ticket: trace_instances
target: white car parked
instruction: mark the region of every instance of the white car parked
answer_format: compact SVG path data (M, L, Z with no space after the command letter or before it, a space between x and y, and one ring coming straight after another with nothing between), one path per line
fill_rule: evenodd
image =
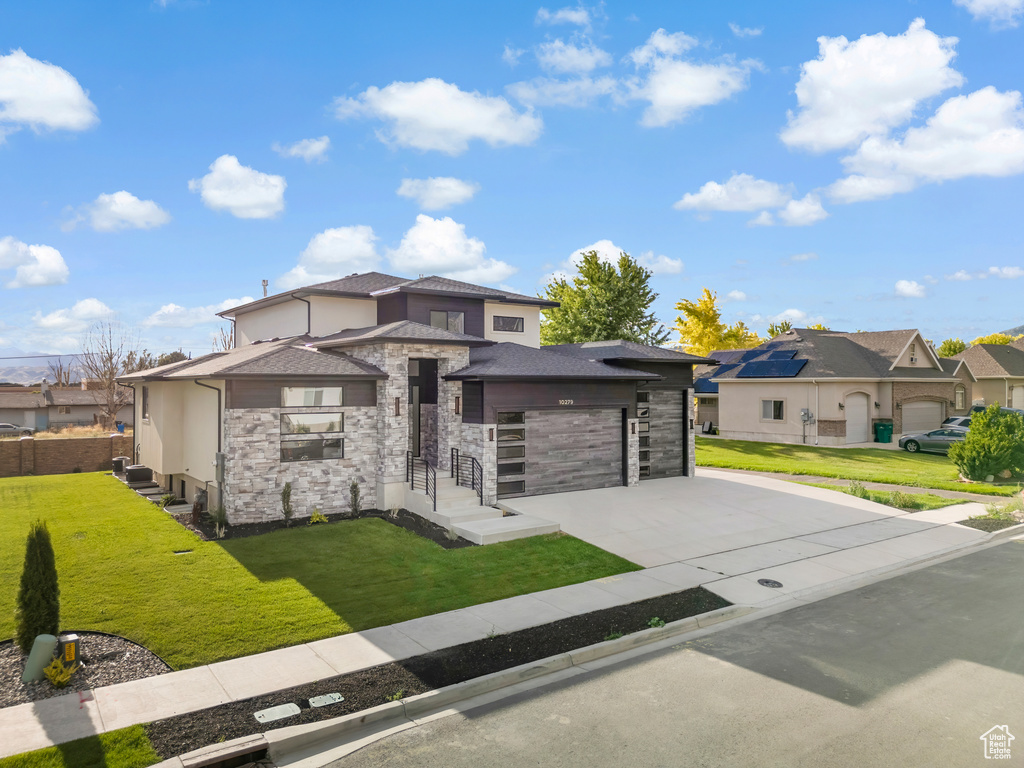
M8 423L0 423L0 436L23 435L31 435L34 433L34 429L27 427L23 427Z

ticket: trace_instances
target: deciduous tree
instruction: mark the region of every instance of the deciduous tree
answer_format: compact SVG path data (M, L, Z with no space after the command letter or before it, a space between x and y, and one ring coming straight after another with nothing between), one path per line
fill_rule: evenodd
M668 340L670 333L649 309L658 295L651 290L649 283L651 272L640 265L625 252L621 252L617 263L602 262L595 250L584 254L577 267L577 275L570 279L558 278L549 283L542 294L543 298L560 302L560 307L542 310L544 317L540 330L542 344L558 344L621 339L649 345L662 345Z
M1024 335L1014 337L1004 333L994 333L986 336L981 336L976 338L971 342L971 346L982 344L990 344L1007 345L1021 338L1024 338Z
M962 475L970 480L983 481L990 476L995 476L1008 469L1013 476L1020 476L1024 471L1024 416L1016 412L1002 411L997 402L986 408L984 412L974 413L971 419L971 427L963 441L952 443L948 453L950 459L957 467Z
M83 376L89 380L89 388L103 393L99 407L108 426L113 424L121 408L132 402L132 390L116 383L119 376L154 367L157 361L145 350L139 350L139 343L135 332L116 321L104 321L92 326L83 341L82 352L78 357L79 368Z
M767 338L771 339L792 329L792 322L784 320L777 323L772 323L767 327L766 334Z
M740 320L729 327L721 321L721 313L717 304L717 294L704 287L698 301L680 300L675 308L683 313L676 321L676 329L680 335L680 343L689 353L697 355L706 355L715 349L740 349L754 347L761 343L761 339Z
M938 356L944 358L952 357L964 351L968 345L959 338L948 338L942 342L936 350Z
M168 353L164 353L159 356L156 361L156 367L187 360L188 358L184 352L180 349Z

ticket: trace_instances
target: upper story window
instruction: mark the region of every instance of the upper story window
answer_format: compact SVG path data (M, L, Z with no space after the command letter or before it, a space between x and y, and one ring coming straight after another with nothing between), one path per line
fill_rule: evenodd
M149 390L148 386L143 385L142 389L141 406L141 416L143 420L149 420Z
M460 334L465 333L465 316L464 312L430 310L430 326L443 329Z
M911 343L909 347L909 360L910 364L916 364L917 360L916 353L916 343Z
M343 387L282 387L282 407L317 406L343 406Z
M503 332L515 332L520 333L524 332L524 317L503 316L495 315L493 318L493 330Z

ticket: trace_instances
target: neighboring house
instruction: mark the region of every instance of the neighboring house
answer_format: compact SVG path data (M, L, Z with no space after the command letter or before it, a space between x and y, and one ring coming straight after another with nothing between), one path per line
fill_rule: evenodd
M924 431L938 427L946 417L968 414L971 405L968 394L975 381L971 365L961 360L939 357L917 330L845 333L807 329L793 329L719 367L710 380L718 385L720 435L730 438L829 445L846 445L873 441L875 423L892 423L894 435Z
M973 402L985 406L997 403L1005 407L1024 409L1024 340L1019 340L1009 345L987 344L975 345L956 355L954 359L963 360L969 365L977 380L973 385L971 398Z
M412 280L370 272L270 297L221 313L234 320L237 348L123 377L136 391L136 460L154 469L161 484L186 499L206 490L210 504L223 504L232 523L279 519L281 487L290 481L297 515L308 514L315 505L327 511L346 508L350 482L359 483L365 506L386 509L406 505L408 470L427 463L440 474L449 474L456 456L463 472L470 468L486 505L506 497L635 484L643 477L693 474L692 366L707 360L672 351L619 342L540 348L539 311L553 302L437 277Z
M735 349L731 350L716 350L707 355L718 363L709 365L699 365L694 368L694 391L696 398L696 423L703 431L705 424L717 429L720 421L719 417L718 384L713 381L714 375L720 365L730 364L748 351L747 349Z
M104 401L100 392L75 388L50 388L45 382L38 388L0 388L0 421L13 423L19 426L30 427L37 431L56 430L66 427L99 424L103 419L101 408ZM118 411L117 420L132 426L134 413L130 402Z

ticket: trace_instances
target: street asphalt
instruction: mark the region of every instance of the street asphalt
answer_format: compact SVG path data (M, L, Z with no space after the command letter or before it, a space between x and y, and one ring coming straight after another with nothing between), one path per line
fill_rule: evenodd
M1024 763L1024 542L1012 541L842 594L741 624L645 656L621 662L463 713L427 722L383 739L330 765L342 768L369 766L765 766L987 766L982 735L999 725L1015 735L1007 765Z

